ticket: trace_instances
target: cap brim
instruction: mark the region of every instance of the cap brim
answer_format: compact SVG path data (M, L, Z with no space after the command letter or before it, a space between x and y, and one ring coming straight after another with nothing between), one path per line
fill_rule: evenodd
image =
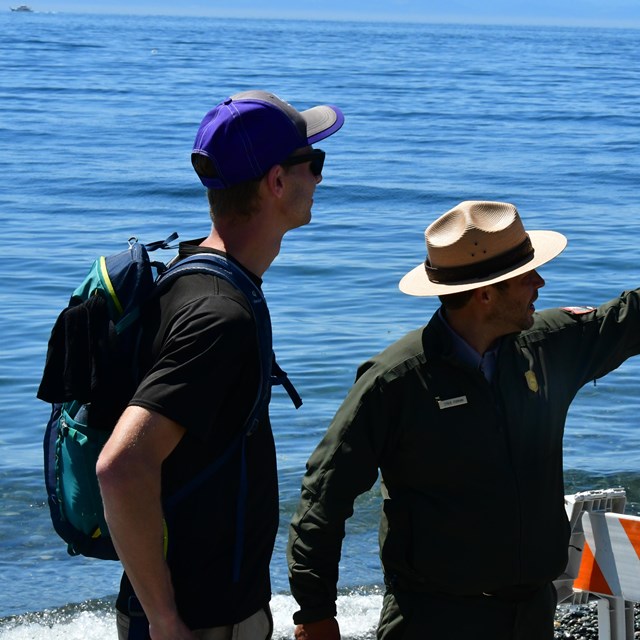
M300 112L307 125L307 138L310 145L330 136L341 128L344 123L344 116L341 110L337 107L330 105L322 105Z
M403 293L414 296L434 296L458 293L497 283L526 273L539 267L559 255L567 245L567 240L565 236L555 231L527 231L534 250L533 258L518 266L493 275L489 278L476 279L452 284L435 283L429 280L423 263L414 268L401 279L399 287Z

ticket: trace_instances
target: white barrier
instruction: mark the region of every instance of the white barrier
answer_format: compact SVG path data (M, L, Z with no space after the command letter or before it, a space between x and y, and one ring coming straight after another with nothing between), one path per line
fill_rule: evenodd
M583 604L593 597L598 598L598 622L599 640L634 640L634 603L640 602L640 517L624 515L626 496L624 489L611 489L583 492L570 496L565 496L565 505L572 530L569 548L569 561L565 572L554 583L558 592L558 601L562 602L571 598L574 604Z

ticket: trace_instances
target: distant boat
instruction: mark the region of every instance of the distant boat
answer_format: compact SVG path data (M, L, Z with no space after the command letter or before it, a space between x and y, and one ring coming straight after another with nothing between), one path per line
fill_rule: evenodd
M22 5L15 8L11 7L11 11L14 12L33 12L33 11L29 6L25 5Z

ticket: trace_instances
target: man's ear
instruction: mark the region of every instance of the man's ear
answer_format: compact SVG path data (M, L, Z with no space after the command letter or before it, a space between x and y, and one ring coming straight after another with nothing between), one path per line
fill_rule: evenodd
M478 288L473 291L473 296L476 301L480 304L485 305L491 303L494 297L495 291L494 287L488 286L484 286Z
M285 169L280 165L274 165L265 175L263 179L265 181L265 185L272 194L277 197L281 197L284 190L284 185Z

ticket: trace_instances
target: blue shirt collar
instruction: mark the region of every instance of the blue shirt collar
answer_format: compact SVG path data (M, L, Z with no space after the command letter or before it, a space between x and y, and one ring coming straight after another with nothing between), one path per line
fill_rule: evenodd
M480 354L472 347L458 334L454 331L447 321L446 316L442 307L440 307L437 312L441 321L447 329L452 339L452 348L454 356L461 362L482 373L490 383L492 380L495 372L500 339L494 345L482 355Z

